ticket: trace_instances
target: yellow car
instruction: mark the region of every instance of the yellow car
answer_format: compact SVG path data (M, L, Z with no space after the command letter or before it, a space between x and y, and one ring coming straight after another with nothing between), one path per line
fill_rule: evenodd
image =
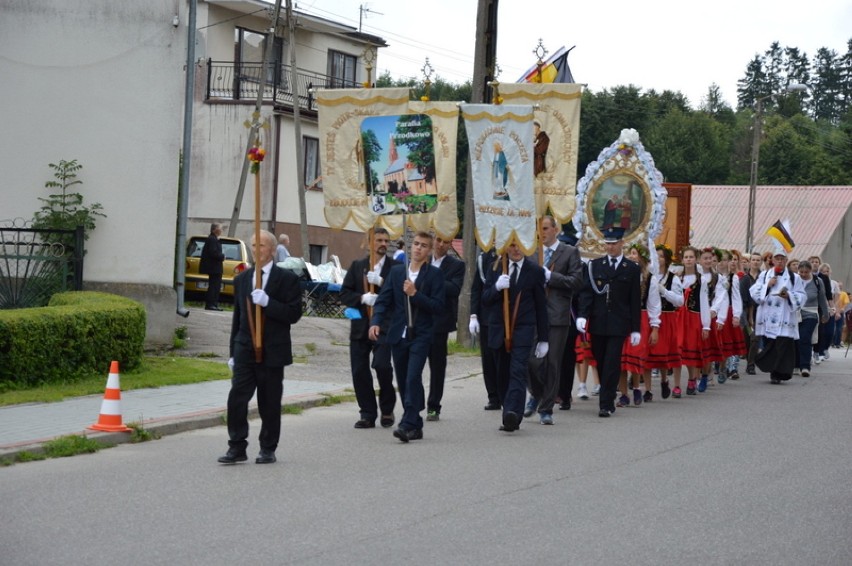
M221 295L232 298L234 294L233 281L235 276L251 267L253 260L248 246L242 240L235 238L219 237L225 259L223 266L223 271ZM185 285L185 293L206 293L208 286L208 274L199 274L199 269L201 253L208 236L192 236L187 243Z

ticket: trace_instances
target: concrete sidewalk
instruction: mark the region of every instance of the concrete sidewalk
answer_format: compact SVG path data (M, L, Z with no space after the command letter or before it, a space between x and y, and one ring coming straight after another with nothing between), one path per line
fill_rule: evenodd
M285 405L297 405L306 408L320 404L330 396L352 394L348 342L349 320L303 317L292 330L295 363L285 369L283 401ZM162 434L172 434L204 427L223 426L230 380L221 380L194 384L158 388L122 391L121 407L124 424L139 423L146 430ZM98 420L103 394L70 399L56 403L37 403L0 407L0 458L9 458L22 451L38 451L45 442L62 435L81 434L111 443L127 442L128 433L102 433L86 429ZM188 337L186 348L172 352L171 355L194 357L200 355L227 363L231 313L199 310L193 310L187 319L176 317L176 326L186 326ZM481 372L478 356L453 356L448 367L447 381ZM257 417L256 404L252 401L250 418ZM358 417L357 406L353 411L353 423ZM424 381L428 386L428 368L424 375Z

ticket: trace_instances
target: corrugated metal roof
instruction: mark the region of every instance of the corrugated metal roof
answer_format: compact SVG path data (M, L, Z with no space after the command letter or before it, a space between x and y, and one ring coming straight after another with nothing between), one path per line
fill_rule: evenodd
M756 192L754 226L754 249L761 252L773 249L773 240L766 234L766 230L779 219L789 218L791 235L796 245L790 256L800 259L822 254L826 245L852 204L852 186L758 186ZM691 199L691 225L693 234L690 240L695 247L713 246L744 251L747 230L749 186L705 186L693 185Z

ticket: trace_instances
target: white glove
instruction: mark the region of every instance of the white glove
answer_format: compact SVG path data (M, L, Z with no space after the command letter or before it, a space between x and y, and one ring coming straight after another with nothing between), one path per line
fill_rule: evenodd
M230 357L227 363L230 371L233 372L235 363L233 357Z
M576 327L579 333L581 333L581 334L586 332L587 320L588 319L580 317L576 319Z
M639 332L632 332L630 335L630 342L632 347L638 346L641 340L641 336Z
M509 288L511 281L509 275L505 274L501 274L498 278L495 284L495 288L499 291L504 290Z
M536 358L542 358L546 356L549 350L549 346L548 342L538 342L536 345L534 354Z
M374 271L369 271L367 274L367 279L368 283L379 286L383 285L383 279L378 272Z
M269 297L266 292L262 289L254 289L251 294L252 301L253 303L262 307L266 307L269 302Z
M375 303L378 296L376 293L366 293L361 296L361 303L368 306L374 306Z
M544 268L546 283L549 283L549 281L551 277L551 270L550 270L546 267L544 267Z
M476 315L471 315L469 323L469 330L471 334L478 334L480 330L480 326Z

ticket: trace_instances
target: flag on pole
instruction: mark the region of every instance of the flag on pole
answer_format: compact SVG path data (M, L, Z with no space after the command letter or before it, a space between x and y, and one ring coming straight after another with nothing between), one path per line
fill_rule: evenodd
M569 50L562 46L549 58L543 62L540 74L538 64L533 65L530 69L525 72L517 82L522 83L575 83L574 79L568 63L568 58Z
M787 253L790 253L795 246L795 244L790 234L790 224L788 219L782 220L778 219L767 231L766 234L776 239L781 245Z

